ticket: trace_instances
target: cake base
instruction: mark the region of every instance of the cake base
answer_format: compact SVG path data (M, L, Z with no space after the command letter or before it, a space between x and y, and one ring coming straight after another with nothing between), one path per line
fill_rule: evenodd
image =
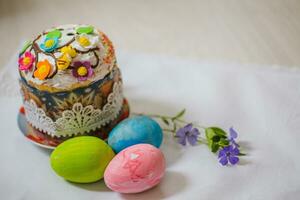
M31 141L36 144L42 147L50 149L54 149L58 145L66 140L77 136L65 137L53 137L38 130L31 126L27 121L24 112L25 111L21 108L19 113L18 116L18 124L19 128L24 135L26 137ZM91 132L87 134L77 135L80 136L87 135L91 136L95 136L100 138L104 140L107 139L109 132L121 121L125 119L129 116L129 106L128 102L125 98L124 100L122 110L117 118L104 127L95 131Z

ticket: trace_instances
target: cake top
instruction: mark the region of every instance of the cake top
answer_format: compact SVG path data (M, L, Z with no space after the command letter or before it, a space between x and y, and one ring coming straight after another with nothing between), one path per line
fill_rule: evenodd
M113 46L105 34L89 25L64 25L49 29L40 34L33 40L26 43L20 52L19 57L19 69L21 77L23 77L28 84L41 90L52 92L63 91L85 86L103 78L112 71L113 67L116 67L116 63Z

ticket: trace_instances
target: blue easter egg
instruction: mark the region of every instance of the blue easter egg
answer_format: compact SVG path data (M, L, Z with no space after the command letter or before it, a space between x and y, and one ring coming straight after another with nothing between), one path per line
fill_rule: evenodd
M115 127L110 133L108 139L108 143L116 153L117 153L130 146L137 144L145 143L150 144L158 148L159 148L162 142L163 137L163 133L161 128L158 123L149 117L145 116L137 116L124 120Z

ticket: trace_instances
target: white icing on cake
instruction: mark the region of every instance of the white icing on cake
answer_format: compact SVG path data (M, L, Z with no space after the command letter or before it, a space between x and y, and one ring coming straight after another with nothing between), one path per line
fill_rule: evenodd
M34 40L33 45L26 50L29 51L36 57L37 55L38 60L33 63L33 67L27 71L20 71L22 76L29 84L32 83L38 85L44 85L52 87L63 90L74 89L72 85L74 85L80 82L77 78L73 76L72 71L72 67L75 61L79 61L83 62L85 61L89 61L93 67L94 74L85 81L82 82L82 84L87 83L91 83L99 80L104 78L112 69L114 67L115 61L114 55L109 55L112 57L109 62L105 62L105 58L108 56L106 48L107 44L103 44L102 35L98 30L94 28L93 32L88 34L83 33L79 34L75 31L80 27L85 27L89 25L63 25L44 31L41 36ZM67 43L76 50L77 54L70 63L70 67L64 70L59 70L56 65L56 60L62 56L60 49L66 45ZM53 52L47 53L40 47L44 42L46 38L47 33L56 29L60 30L61 36L58 40L58 44L56 48ZM49 76L45 80L41 80L33 76L36 69L37 62L45 60L46 58L51 65L51 71ZM84 47L78 43L78 37L82 36L87 37L90 43L90 45ZM33 48L34 44L36 49L42 52L37 52ZM55 75L51 76L52 72ZM91 51L87 53L87 51Z

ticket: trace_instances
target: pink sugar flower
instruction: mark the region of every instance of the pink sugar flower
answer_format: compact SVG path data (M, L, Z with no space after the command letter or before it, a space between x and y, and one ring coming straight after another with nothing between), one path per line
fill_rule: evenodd
M18 61L19 65L19 69L23 71L27 71L27 70L31 69L32 66L35 59L35 58L32 53L31 54L28 50L27 52L25 52L24 56L20 57Z

